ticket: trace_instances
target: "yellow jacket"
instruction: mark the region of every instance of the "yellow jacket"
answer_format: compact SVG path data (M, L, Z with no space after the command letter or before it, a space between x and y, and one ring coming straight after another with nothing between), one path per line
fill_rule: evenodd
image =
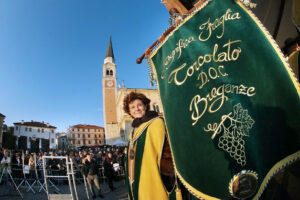
M166 133L164 123L161 118L158 117L142 124L136 129L132 138L131 139L131 144L128 150L129 154L132 149L135 151L136 145L135 141L137 141L147 126L149 125L147 130L146 135L143 154L142 158L140 176L139 180L138 197L139 200L168 200L168 195L162 181L160 174L160 162ZM134 180L134 159L130 161L130 156L128 156L128 170L129 180L132 184Z

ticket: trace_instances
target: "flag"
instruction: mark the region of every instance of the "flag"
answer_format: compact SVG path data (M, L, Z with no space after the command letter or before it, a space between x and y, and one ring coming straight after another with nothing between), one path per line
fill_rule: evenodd
M230 0L209 0L187 17L150 55L148 59L156 79L163 107L166 125L176 172L183 185L196 197L207 199L229 199L233 197L240 199L250 198L258 199L262 193L269 180L275 173L300 157L300 103L299 99L300 91L299 85L276 43L254 14L238 1Z

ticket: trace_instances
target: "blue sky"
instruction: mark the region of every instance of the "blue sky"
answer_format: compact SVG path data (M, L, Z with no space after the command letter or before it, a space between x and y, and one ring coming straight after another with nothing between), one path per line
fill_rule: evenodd
M0 0L0 84L1 88L0 105L0 112L6 116L5 123L10 126L15 122L35 120L47 122L57 127L57 132L65 131L68 126L78 124L90 124L103 126L102 97L102 67L110 36L112 36L113 48L117 66L117 74L118 82L124 81L127 88L150 88L145 59L141 65L136 65L136 60L168 27L168 11L160 1L114 0Z

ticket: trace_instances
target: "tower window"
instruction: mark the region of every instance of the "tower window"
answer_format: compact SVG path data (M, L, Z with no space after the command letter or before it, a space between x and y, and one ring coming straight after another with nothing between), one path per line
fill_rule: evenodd
M109 76L109 70L106 70L106 75Z
M159 113L159 106L157 104L153 104L153 110Z
M113 72L114 71L110 70L110 76L113 76Z

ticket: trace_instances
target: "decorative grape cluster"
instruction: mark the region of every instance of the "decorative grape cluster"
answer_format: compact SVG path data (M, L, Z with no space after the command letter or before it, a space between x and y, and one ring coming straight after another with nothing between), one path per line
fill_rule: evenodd
M230 156L236 160L239 164L243 166L246 164L245 147L245 142L241 137L237 138L235 138L231 136L228 134L229 135L224 135L219 138L219 142L218 147L229 153Z
M239 164L243 166L247 164L246 163L245 142L243 138L245 136L249 138L250 134L249 130L253 127L254 121L249 115L247 110L243 109L241 105L242 104L238 104L233 107L233 115L231 118L230 114L226 116L226 120L223 120L221 124L224 132L222 136L220 136L219 140L218 147L229 153L230 157L234 158L237 162ZM229 123L225 123L225 121L227 122Z

